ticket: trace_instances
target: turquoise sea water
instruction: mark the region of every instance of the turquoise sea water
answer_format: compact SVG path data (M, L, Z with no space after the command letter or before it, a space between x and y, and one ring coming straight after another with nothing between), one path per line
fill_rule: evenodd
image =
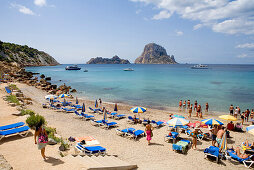
M254 108L254 65L210 65L208 70L189 69L191 65L184 64L174 65L137 65L133 64L129 65L81 65L82 70L78 71L67 71L64 69L67 65L36 67L27 67L26 70L29 71L42 73L53 78L51 83L59 85L65 83L78 90L77 95L87 97L90 99L95 99L102 98L102 100L112 102L121 102L133 105L148 106L157 108L172 107L177 107L180 99L185 100L190 99L192 104L196 99L203 107L207 101L211 110L215 111L228 112L229 105L231 104L240 106L241 110ZM136 71L127 72L122 69L132 67ZM84 69L88 69L88 72L83 72Z

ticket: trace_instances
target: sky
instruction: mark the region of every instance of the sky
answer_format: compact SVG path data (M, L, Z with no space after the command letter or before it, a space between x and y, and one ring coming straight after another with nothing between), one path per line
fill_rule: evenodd
M45 52L49 54L62 64L83 64L93 57L101 57L110 58L115 55L133 62L143 51L145 45L149 43L155 43L164 47L169 55L174 55L177 62L184 63L225 64L254 64L254 0L0 0L0 41L15 43L32 47Z

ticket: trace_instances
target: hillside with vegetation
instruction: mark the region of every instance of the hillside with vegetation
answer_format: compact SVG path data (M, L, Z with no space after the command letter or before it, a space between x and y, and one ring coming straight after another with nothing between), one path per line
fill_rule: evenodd
M46 53L33 48L29 47L26 45L20 45L12 43L4 42L0 41L0 61L12 62L16 62L18 64L22 66L42 66L53 65L57 65L59 64L53 57Z

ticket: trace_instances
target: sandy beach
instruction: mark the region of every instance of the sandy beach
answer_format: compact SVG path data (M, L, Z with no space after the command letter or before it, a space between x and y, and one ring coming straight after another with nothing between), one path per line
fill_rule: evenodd
M172 142L167 143L163 140L166 133L168 135L167 126L162 127L154 130L154 136L149 147L144 136L136 141L121 137L116 134L115 128L108 130L92 126L89 121L79 120L75 114L71 113L56 112L56 111L42 108L42 103L46 103L44 97L48 93L34 87L19 83L15 83L25 96L29 97L33 100L33 104L26 107L45 117L50 127L55 127L58 134L65 138L83 136L93 136L99 141L101 146L107 148L107 153L113 155L117 155L119 159L123 160L132 164L137 164L139 169L171 169L169 168L181 169L245 169L244 165L234 161L222 160L220 164L210 160L204 159L204 149L211 145L211 141L202 140L197 146L197 150L190 149L186 155L172 151ZM46 147L46 156L51 157L47 162L43 161L39 151L34 143L33 135L23 138L16 136L9 137L0 141L0 152L11 165L15 169L68 169L72 166L72 169L81 169L82 166L71 161L66 157L60 157L58 150L59 145L49 146ZM18 116L12 115L20 112L16 108L8 105L2 98L5 94L4 87L8 84L0 84L0 111L1 125L12 123L20 121L25 121L26 116ZM141 118L147 118L158 121L160 120L167 121L169 117L169 113L176 113L169 110L148 109L147 113L141 114ZM248 133L242 133L229 131L232 138L228 138L228 146L239 146L244 140L254 141L254 136ZM127 118L119 120L111 120L118 123L119 129L132 127L136 129L144 130L145 128L142 124L132 125L127 123ZM129 110L132 106L122 104L117 106L120 114L133 115ZM85 100L86 108L93 107L95 101L89 101ZM113 111L114 105L102 102L109 111ZM179 135L185 139L192 139L183 133ZM194 122L201 119L194 117L188 120ZM98 114L93 115L98 119L102 119L102 115ZM186 113L180 112L176 114L187 116ZM244 129L251 122L244 124ZM208 118L208 115L204 115L204 118Z

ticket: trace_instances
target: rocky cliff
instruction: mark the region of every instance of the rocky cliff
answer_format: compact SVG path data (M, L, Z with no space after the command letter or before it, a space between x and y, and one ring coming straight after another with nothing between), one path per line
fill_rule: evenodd
M143 52L141 56L136 59L135 62L137 64L177 64L177 62L175 60L173 55L168 55L165 49L161 46L154 43L150 43L146 45Z
M128 60L120 59L117 55L111 58L112 59L99 57L93 58L92 58L86 63L89 64L130 64L130 62Z
M24 46L11 43L8 43L0 41L0 61L13 62L15 62L23 66L38 66L53 65L57 65L59 64L53 57L42 51L29 47L26 45L24 45Z

